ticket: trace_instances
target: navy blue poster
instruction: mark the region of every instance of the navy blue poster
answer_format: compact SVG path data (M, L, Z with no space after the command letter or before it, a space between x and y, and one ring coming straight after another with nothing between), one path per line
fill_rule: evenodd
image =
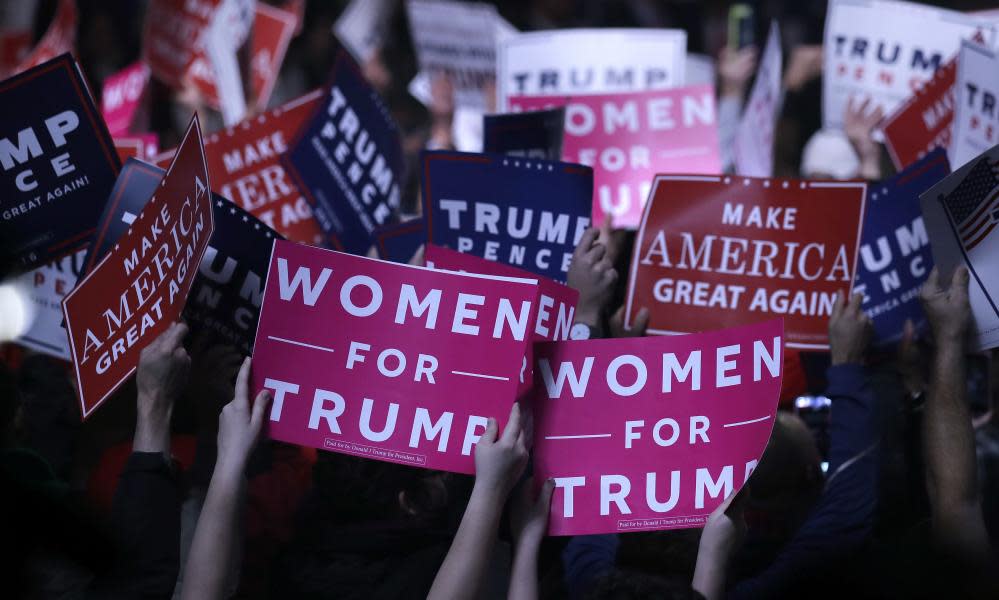
M0 274L34 268L86 247L89 243L121 164L105 124L95 105L78 65L70 54L65 54L0 83L0 112L3 116L0 128L0 165L3 183L0 192Z
M393 262L408 263L421 245L425 245L427 236L425 221L421 217L385 227L376 231L377 250L379 258Z
M880 344L894 343L901 338L905 319L911 319L918 329L924 328L925 320L919 299L920 288L933 266L932 254L919 204L919 196L951 172L945 149L938 148L885 182L869 184L866 212L858 262L856 291L864 294L863 310L873 321L876 341Z
M563 107L553 109L516 113L489 115L484 116L483 143L483 152L531 158L539 158L559 161L562 157L565 111Z
M281 158L285 168L312 206L315 218L335 249L364 255L375 242L375 229L396 222L400 202L404 163L398 129L378 95L364 79L357 65L344 49L338 49L326 94Z
M213 193L213 214L215 228L191 289L183 315L194 331L213 333L220 342L232 345L248 355L252 350L273 240L284 238L258 219L224 197ZM142 211L164 174L164 170L130 158L125 164L111 194L106 210L102 216L95 242L85 262L85 272L89 270L105 256Z
M573 252L583 233L591 225L593 181L593 173L590 167L556 161L529 159L500 155L425 151L421 157L423 176L422 189L429 242L523 269L565 283Z

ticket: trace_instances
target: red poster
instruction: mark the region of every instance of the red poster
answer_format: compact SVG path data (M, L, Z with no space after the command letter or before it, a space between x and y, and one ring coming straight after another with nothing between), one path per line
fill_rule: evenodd
M593 224L599 226L607 214L612 215L615 226L633 228L638 225L653 177L659 173L693 173L716 174L721 172L714 89L710 84L642 92L564 97L540 96L515 96L508 100L513 110L537 110L552 106L566 106L563 148L563 160L594 167Z
M534 404L534 475L538 482L551 478L556 482L548 521L550 535L576 535L703 527L708 515L729 495L740 490L762 456L773 427L781 385L782 359L782 327L780 319L734 329L667 338L633 338L536 344Z
M884 133L886 147L896 168L901 170L923 157L935 147L950 148L954 110L954 87L956 80L956 59L952 59L935 72L934 76L913 93L898 109L884 120L882 126Z
M221 0L150 0L147 6L143 37L143 58L157 78L173 88L180 88L185 74L199 51L202 32L208 26L215 11Z
M179 150L155 194L118 244L63 301L63 308L77 379L82 414L85 419L136 370L141 350L179 317L214 228L208 174L198 120L194 117Z
M270 6L262 2L256 2L251 41L251 90L255 100L254 105L258 110L266 108L286 52L298 20L294 13ZM218 109L220 105L215 80L215 76L208 58L204 52L198 51L188 70L188 74L192 82L198 89L209 106Z
M13 72L18 73L39 65L67 52L73 53L75 44L78 19L78 13L75 0L59 0L55 15L44 35L28 56L21 61Z
M123 164L129 158L136 158L147 162L152 160L158 153L158 135L153 133L116 137L113 139L116 151Z
M439 271L366 258L277 240L271 258L254 348L253 389L269 388L274 394L268 427L271 438L332 451L433 469L473 473L473 448L490 416L503 423L515 396L531 325L530 320L538 290L534 281Z
M782 317L788 347L807 349L826 349L828 345L827 325L837 291L847 293L852 288L865 207L866 184L858 182L829 182L718 176L660 175L655 178L650 204L646 208L636 240L630 271L626 309L626 325L630 327L635 314L644 306L651 311L648 333L665 335L706 331L722 327L732 327Z
M278 157L287 150L287 144L314 110L322 95L320 90L316 90L261 115L246 120L221 132L212 134L206 140L205 149L215 191L236 203L290 240L315 245L324 245L324 237L312 214L311 206L288 176ZM157 156L153 162L162 167L174 153L171 149Z
M539 276L505 264L431 244L426 244L424 254L426 265L430 268L498 276L537 279L539 288L539 295L536 307L536 311L531 320L533 324L532 342L555 341L563 341L568 339L573 322L575 309L578 302L579 294L577 290L545 277ZM528 344L524 362L525 369L521 375L518 396L527 393L532 387L533 344Z

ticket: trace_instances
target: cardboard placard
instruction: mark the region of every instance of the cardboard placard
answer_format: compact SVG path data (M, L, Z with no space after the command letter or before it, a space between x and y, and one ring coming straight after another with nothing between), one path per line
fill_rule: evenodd
M933 77L920 86L897 110L886 118L881 125L885 140L885 145L896 169L900 170L920 159L936 147L948 149L951 143L954 112L954 87L956 82L957 60L952 59L934 73Z
M920 196L920 204L926 228L932 248L934 261L941 273L941 281L948 282L955 268L964 264L970 271L969 298L974 322L975 346L982 350L999 346L999 270L995 265L995 257L999 255L999 233L996 229L999 220L999 146L995 146L982 155L961 167Z
M714 89L710 84L662 90L555 98L542 96L509 98L509 103L515 110L540 108L554 102L565 106L566 114L563 160L592 166L594 171L593 219L598 227L609 214L617 227L635 228L639 223L653 178L658 173L691 173L718 174L721 170Z
M911 319L918 330L923 328L925 321L919 298L920 289L933 266L932 255L918 200L919 196L949 174L950 170L945 151L938 147L920 160L886 181L872 184L868 187L867 206L862 235L855 292L864 294L863 310L873 320L876 341L884 346L901 340L905 319Z
M154 133L147 133L136 135L115 137L113 141L117 155L122 163L131 158L134 158L145 161L151 161L158 153L158 135Z
M112 394L137 368L141 350L166 329L180 316L213 230L209 180L198 121L195 115L173 162L143 210L114 247L64 300L63 307L77 379L82 416L86 418Z
M774 150L774 136L782 101L782 55L780 31L776 21L772 21L765 48L760 60L752 90L745 106L735 135L733 151L736 173L743 176L768 177L773 176Z
M268 387L274 394L267 430L273 439L344 453L431 469L473 473L473 447L484 430L487 416L504 422L514 398L529 334L529 320L538 291L534 280L501 278L430 270L279 241L274 245L253 357L253 391Z
M289 239L303 243L323 245L324 237L313 215L312 208L299 189L287 174L280 156L287 151L292 139L318 107L322 98L321 92L316 90L242 123L209 136L204 144L212 180L216 190Z
M104 79L102 88L101 111L112 137L120 137L129 135L137 112L149 81L150 69L145 63L139 61Z
M991 46L996 40L996 27L984 20L957 12L919 4L890 0L829 0L824 36L823 125L827 128L841 128L848 100L852 97L860 101L870 97L873 101L870 111L880 106L886 115L894 112L902 102L958 51L962 39L969 39L978 34Z
M170 87L178 89L182 86L185 74L201 48L203 33L208 26L222 0L149 0L146 10L142 40L142 56L145 63L149 65L152 74Z
M562 160L565 114L564 107L550 109L516 113L485 115L483 126L483 152L501 154L535 159Z
M999 142L999 116L996 111L996 104L999 97L999 54L973 42L964 41L961 47L956 74L954 120L949 156L952 165L956 168L964 165Z
M351 0L334 25L333 32L337 38L358 62L367 62L382 47L387 27L386 22L393 12L394 0Z
M739 491L761 458L773 426L780 392L783 361L782 325L779 319L733 329L666 338L633 338L536 344L534 404L534 473L536 482L551 478L556 482L547 526L549 535L577 535L702 527L710 513L729 495Z
M420 246L426 244L427 232L425 220L421 217L402 222L376 230L376 235L378 256L383 260L402 263L408 263Z
M496 43L499 36L497 22L500 18L494 5L477 2L462 2L450 0L406 0L406 8L414 47L421 71L431 76L444 75L448 77L454 89L454 100L457 105L485 108L486 103L485 93L495 79L496 69Z
M39 266L86 246L120 167L110 136L99 114L78 66L70 55L66 54L0 83L0 101L4 107L4 124L0 130L0 164L4 180L0 202L0 276L10 269L23 270Z
M565 283L574 250L586 228L591 225L591 207L593 172L589 167L554 161L523 159L498 155L425 151L421 156L424 210L429 242L523 269Z
M82 272L86 251L81 249L74 254L65 256L51 263L19 276L14 283L29 301L30 326L15 342L31 349L62 360L70 361L71 357L67 333L63 325L62 300L74 287Z
M53 19L43 36L29 54L14 68L14 73L19 73L43 64L63 54L73 52L76 40L76 32L79 16L75 0L59 0Z
M625 326L630 327L637 312L644 306L651 312L647 333L665 335L706 331L720 327L733 327L778 317L783 318L787 345L795 349L828 349L828 320L837 292L849 293L854 280L865 206L865 183L672 175L657 175L635 244L628 284Z
M576 29L529 32L512 35L499 40L497 54L497 85L499 109L502 113L509 109L508 99L513 96L604 94L669 88L685 85L686 33L681 30L659 29Z
M358 67L345 50L339 49L336 55L330 81L312 114L301 127L281 159L286 170L312 206L316 220L335 248L362 255L374 244L374 229L396 221L400 200L404 163L398 128L378 95L365 80Z

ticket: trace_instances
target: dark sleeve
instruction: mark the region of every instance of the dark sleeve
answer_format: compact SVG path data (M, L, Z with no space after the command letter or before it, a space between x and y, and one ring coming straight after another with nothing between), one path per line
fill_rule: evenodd
M570 599L582 598L598 578L612 570L615 565L619 541L617 535L607 534L601 535L576 536L571 539L563 551L562 556L563 567Z
M827 395L832 400L831 417L829 428L830 442L828 476L822 495L806 521L768 569L756 577L739 582L728 594L729 598L749 598L783 596L798 585L798 577L815 579L833 568L837 561L848 557L866 541L872 530L877 501L878 455L878 437L874 411L875 398L861 366L850 364L829 367Z
M115 552L114 564L110 571L96 580L92 590L92 597L163 598L172 597L179 570L180 552L180 521L181 495L175 470L162 454L134 452L129 458L119 480L112 505L111 522Z

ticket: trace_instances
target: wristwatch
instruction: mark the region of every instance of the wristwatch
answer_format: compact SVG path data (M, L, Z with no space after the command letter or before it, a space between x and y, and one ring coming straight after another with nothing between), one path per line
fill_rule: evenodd
M569 334L569 340L587 340L593 338L593 331L591 327L584 323L576 322L571 328Z

